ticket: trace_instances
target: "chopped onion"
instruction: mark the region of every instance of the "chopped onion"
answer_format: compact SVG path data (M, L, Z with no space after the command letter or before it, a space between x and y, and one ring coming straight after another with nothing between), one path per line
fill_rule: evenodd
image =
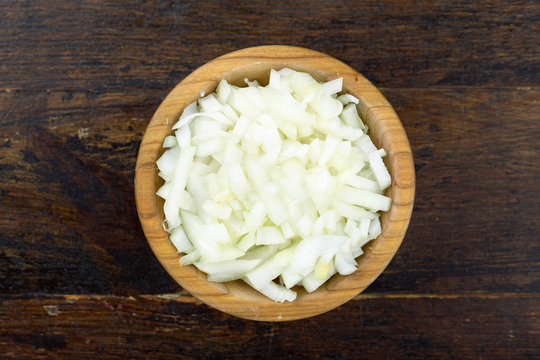
M197 262L193 264L200 270L206 273L210 276L214 276L214 282L219 277L221 281L229 281L239 279L243 277L246 273L250 271L258 265L261 261L257 259L255 260L231 260L213 263ZM224 277L228 280L223 280Z
M308 293L314 291L336 273L347 275L357 270L356 257L363 255L362 246L380 235L382 230L378 212L390 210L391 200L382 193L392 182L382 158L387 155L385 149L377 149L367 134L367 129L357 110L358 98L343 92L343 79L339 78L321 84L308 74L284 68L270 71L268 86L262 86L255 80L244 79L247 87L238 88L221 79L215 93L204 96L187 106L173 127L175 134L166 137L163 144L164 152L157 162L160 177L165 181L156 194L164 199L164 213L171 242L182 255L179 262L184 265L192 264L205 273L209 281L223 282L241 279L258 291L277 302L292 301L297 297L293 286L303 286Z
M365 126L359 116L357 112L357 109L355 104L354 103L350 103L344 107L342 113L341 111L340 117L348 126L362 128L360 129L365 129Z
M170 148L175 147L179 144L178 143L175 136L171 135L168 135L164 140L163 144L163 148Z
M282 244L286 242L286 239L278 228L274 226L265 226L257 229L256 245L265 245Z
M343 78L337 78L339 79L332 80L322 84L322 86L325 92L325 94L330 95L336 94L342 91Z
M344 94L337 97L337 99L344 105L351 103L357 104L359 103L359 99L349 94Z

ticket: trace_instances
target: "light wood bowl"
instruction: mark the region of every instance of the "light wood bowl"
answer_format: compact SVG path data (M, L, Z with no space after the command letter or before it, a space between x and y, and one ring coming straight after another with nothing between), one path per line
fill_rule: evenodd
M177 85L159 106L148 126L139 149L135 177L135 191L137 208L141 224L150 246L158 259L167 271L181 286L203 302L224 312L243 318L262 321L284 321L305 318L326 312L346 302L361 292L376 279L388 264L396 252L406 232L412 212L415 189L415 178L412 154L408 139L400 120L387 100L367 79L350 67L334 58L316 51L290 46L260 46L232 52L215 59L197 69ZM155 193L163 182L157 175L156 161L163 152L162 145L164 138L172 133L171 127L178 118L185 106L198 99L202 91L208 94L214 91L219 81L223 79L243 87L245 78L267 84L270 68L279 69L284 67L309 73L321 82L342 77L344 90L360 99L358 106L359 114L369 127L369 134L377 147L384 147L388 154L385 161L392 178L392 185L386 192L392 199L392 208L381 216L382 234L363 248L365 253L357 259L359 266L356 272L347 276L336 275L310 295L302 289L298 289L298 298L292 303L277 303L265 297L241 281L222 283L208 282L205 275L192 266L182 266L179 262L180 257L163 228L163 202Z

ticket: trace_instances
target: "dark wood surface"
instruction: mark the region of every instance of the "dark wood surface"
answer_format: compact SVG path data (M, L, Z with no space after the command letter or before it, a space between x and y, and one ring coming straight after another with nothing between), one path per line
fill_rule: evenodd
M283 358L485 358L540 359L540 76L540 3L536 1L428 1L324 1L302 2L252 1L241 4L231 1L0 1L0 358ZM307 47L332 55L354 67L381 89L401 118L413 146L417 175L417 197L410 228L399 252L384 273L362 295L333 311L310 319L287 323L259 323L231 317L201 304L175 284L152 255L138 223L133 194L133 174L139 142L156 107L177 82L200 65L224 53L244 47L267 44L287 44Z

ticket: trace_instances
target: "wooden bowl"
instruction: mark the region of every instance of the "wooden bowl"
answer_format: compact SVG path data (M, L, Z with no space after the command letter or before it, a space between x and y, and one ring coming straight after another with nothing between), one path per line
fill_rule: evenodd
M222 311L242 318L264 321L284 321L305 318L326 312L346 302L361 292L379 276L395 254L406 232L412 212L415 188L415 179L412 153L404 128L389 102L367 79L350 67L334 58L316 51L290 46L261 46L236 51L219 57L200 67L178 84L163 101L150 121L140 146L136 167L135 182L136 203L141 224L150 246L158 259L167 271L181 286L203 302ZM388 154L385 161L392 178L392 185L385 194L393 199L391 209L381 216L382 234L363 248L365 252L357 261L359 265L356 272L347 276L336 275L310 295L300 288L295 302L277 303L265 297L241 281L222 283L208 282L205 275L192 266L182 266L179 262L180 257L163 228L163 202L155 193L163 182L157 175L156 160L163 154L162 143L164 138L172 133L171 128L183 110L185 106L198 99L203 91L207 94L213 92L221 79L243 86L243 78L258 79L261 84L267 84L270 68L279 69L285 67L309 73L320 81L343 77L343 90L359 98L358 112L369 127L369 134L377 147L384 147Z

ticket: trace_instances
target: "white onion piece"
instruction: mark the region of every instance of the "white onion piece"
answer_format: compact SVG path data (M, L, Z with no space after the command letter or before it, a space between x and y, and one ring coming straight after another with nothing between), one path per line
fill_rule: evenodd
M318 114L321 119L332 119L338 117L343 110L343 106L341 102L329 96L324 96L324 90L321 88L316 89L314 98L309 103L310 107Z
M314 279L321 280L327 279L327 278L330 273L332 266L332 257L328 258L324 256L321 256L317 262L312 273L308 276L313 275Z
M376 182L360 176L354 175L350 175L352 176L348 176L345 180L344 183L353 187L359 189L367 190L373 192L378 193L382 190Z
M225 104L232 90L232 88L228 83L228 82L224 79L220 81L216 90L217 95L217 99L223 104Z
M360 223L356 228L352 230L350 237L351 251L355 258L363 254L362 247L370 240L372 240L368 238L368 232L371 220L367 219L361 219Z
M249 87L256 87L260 86L259 82L257 80L251 81L249 79L245 78L244 81Z
M167 182L170 182L172 179L172 174L166 174L160 171L158 174L158 176Z
M390 207L391 203L391 199L385 196L364 190L357 189L347 186L342 186L336 193L336 197L337 199L350 204L355 205L361 206L374 211L388 211Z
M168 226L172 229L181 224L182 222L179 213L180 209L181 193L186 186L196 149L192 146L181 151L176 163L176 168L168 194L166 201L165 199L164 210L165 216L167 220Z
M366 135L364 135L358 139L357 140L357 144L358 146L364 153L368 154L377 150L376 146L373 143L370 137Z
M233 121L233 123L237 121L239 117L239 116L233 108L228 104L224 104L221 110L222 113L227 117Z
M178 144L175 136L171 135L165 137L162 148L172 148L177 146Z
M366 244L368 240L366 239L367 240L362 239L360 232L360 230L357 226L352 232L350 236L351 250L351 252L354 258L355 258L363 254L363 251L362 247Z
M265 226L261 227L257 230L256 241L256 245L269 245L282 244L286 242L286 239L278 228L274 226Z
M271 69L269 81L269 87L275 89L275 90L279 90L280 86L280 74L276 71L273 69Z
M238 88L221 79L215 92L204 96L187 106L174 126L175 134L165 138L163 146L166 150L157 162L160 177L166 181L157 191L157 195L165 199L164 212L171 241L181 255L180 262L184 265L192 264L205 273L209 281L223 282L241 279L266 296L278 302L292 301L296 298L295 285L303 286L308 292L314 291L336 273L347 275L357 270L356 257L362 255L362 246L382 233L378 211L388 211L392 201L382 193L392 182L382 159L386 154L385 149L377 149L367 134L367 129L357 111L359 99L349 94L342 94L343 78L320 83L308 74L284 68L278 71L271 70L268 86L263 87L255 80L245 79L246 87Z
M323 150L319 158L318 163L319 165L323 165L327 163L333 155L340 143L340 139L334 136L330 135L329 134L326 138L324 145Z
M376 215L372 212L355 205L337 199L333 199L333 204L335 209L340 216L350 219L354 220L359 221L363 218L371 219L375 218Z
M278 251L280 246L278 245L271 245L267 246L256 246L253 248L242 257L242 259L250 260L254 259L265 260L275 255Z
M211 224L205 224L201 226L201 229L208 238L214 243L229 243L231 240L230 234L224 224L220 223L213 223Z
M180 148L175 147L165 151L158 161L156 163L158 168L162 174L166 175L170 175L174 174L176 163L180 153Z
M344 122L346 124L349 126L353 127L357 127L361 129L365 129L365 126L359 116L357 110L356 105L353 103L346 105L340 115L340 117Z
M297 295L295 292L273 282L269 282L263 286L256 286L250 282L247 278L244 278L244 281L260 292L264 295L277 302L283 303L285 301L291 302L295 300Z
M192 196L191 193L188 192L184 190L181 190L179 194L178 204L180 208L180 209L189 211L194 212L196 212L197 208ZM170 184L172 183L167 183Z
M186 106L181 115L179 118L179 120L181 120L186 117L198 112L198 108L197 101L195 101Z
M373 153L368 154L368 160L378 184L381 189L386 189L391 183L391 178L389 173L384 164L380 155L376 152L371 152Z
M184 126L176 131L175 135L180 149L184 149L191 146L191 139L192 135L189 126Z
M289 239L295 236L296 234L288 221L287 221L283 223L282 223L280 227L282 233L285 239Z
M282 273L284 269L288 267L292 258L294 252L294 248L288 248L281 251L271 258L268 259L259 266L252 270L246 273L245 276L254 287L258 288L262 287L277 277Z
M245 255L245 251L243 251L232 244L230 243L223 243L218 245L221 251L221 261L224 261L237 259Z
M206 200L203 205L203 208L209 215L214 217L218 219L227 220L230 216L232 212L232 208L226 204L218 203L214 201L210 200Z
M316 277L315 270L302 279L301 282L302 285L308 293L310 293L314 291L327 281L329 278L337 272L335 267L333 263L330 263L330 269L329 269L326 277L320 279Z
M254 246L256 242L256 239L255 232L248 232L247 234L243 236L239 242L236 244L237 248L245 252L247 252L250 248Z
M255 204L247 214L245 217L246 226L253 231L262 226L266 219L266 210L263 203L261 201L257 201Z
M197 249L188 254L181 257L180 259L180 263L183 265L190 265L200 260L201 256L200 251Z
M182 227L183 226L177 226L172 232L170 236L170 240L180 253L188 253L194 250L194 248L191 242L188 238L185 232Z
M240 237L245 234L249 232L249 230L242 219L238 216L234 214L233 213L225 224L232 235L236 238Z
M204 112L217 112L221 110L222 109L222 105L216 98L213 94L210 94L198 100L199 108L201 110Z
M261 261L259 260L229 260L220 262L212 263L197 262L193 264L200 270L212 276L218 276L228 278L224 281L229 281L237 279L242 278L244 274L248 272L257 266Z
M336 270L342 275L347 275L352 274L356 270L357 266L357 262L356 262L352 253L351 248L350 237L342 246L335 256L335 262Z
M346 223L344 230L345 234L349 235L350 237L353 232L358 226L358 223L355 221L349 218Z
M372 221L370 219L364 218L360 220L359 228L360 231L361 241L363 240L365 245L365 243L370 239L368 238L369 230Z
M358 104L359 103L359 99L349 94L344 94L337 97L337 99L344 105L346 105L350 103Z
M342 91L343 78L339 78L327 82L322 84L321 84L323 88L326 95L331 95L336 94Z
M373 239L382 233L381 224L379 218L376 218L371 221L370 226L368 232L368 237L369 239Z
M265 191L265 187L268 182L264 167L260 164L253 161L246 163L249 179L255 190L264 204L269 218L274 224L278 226L282 223L287 220L288 214L287 207L283 204L279 198L272 195Z
M343 243L347 240L347 236L325 235L320 235L318 236L313 236L305 238L300 241L295 249L294 254L291 260L291 265L283 273L307 275L312 271L317 260L323 253L331 253L335 254Z
M168 196L171 186L171 182L166 182L157 190L156 194L164 199L166 199Z
M199 252L201 256L211 262L215 262L220 260L220 250L218 246L209 239L202 229L203 224L201 220L191 213L186 211L182 211L183 226L186 233L194 246Z
M232 121L228 119L225 115L219 112L198 112L186 116L182 118L174 125L172 129L174 130L190 124L192 121L198 117L203 116L211 118L217 121L226 125L232 125Z

